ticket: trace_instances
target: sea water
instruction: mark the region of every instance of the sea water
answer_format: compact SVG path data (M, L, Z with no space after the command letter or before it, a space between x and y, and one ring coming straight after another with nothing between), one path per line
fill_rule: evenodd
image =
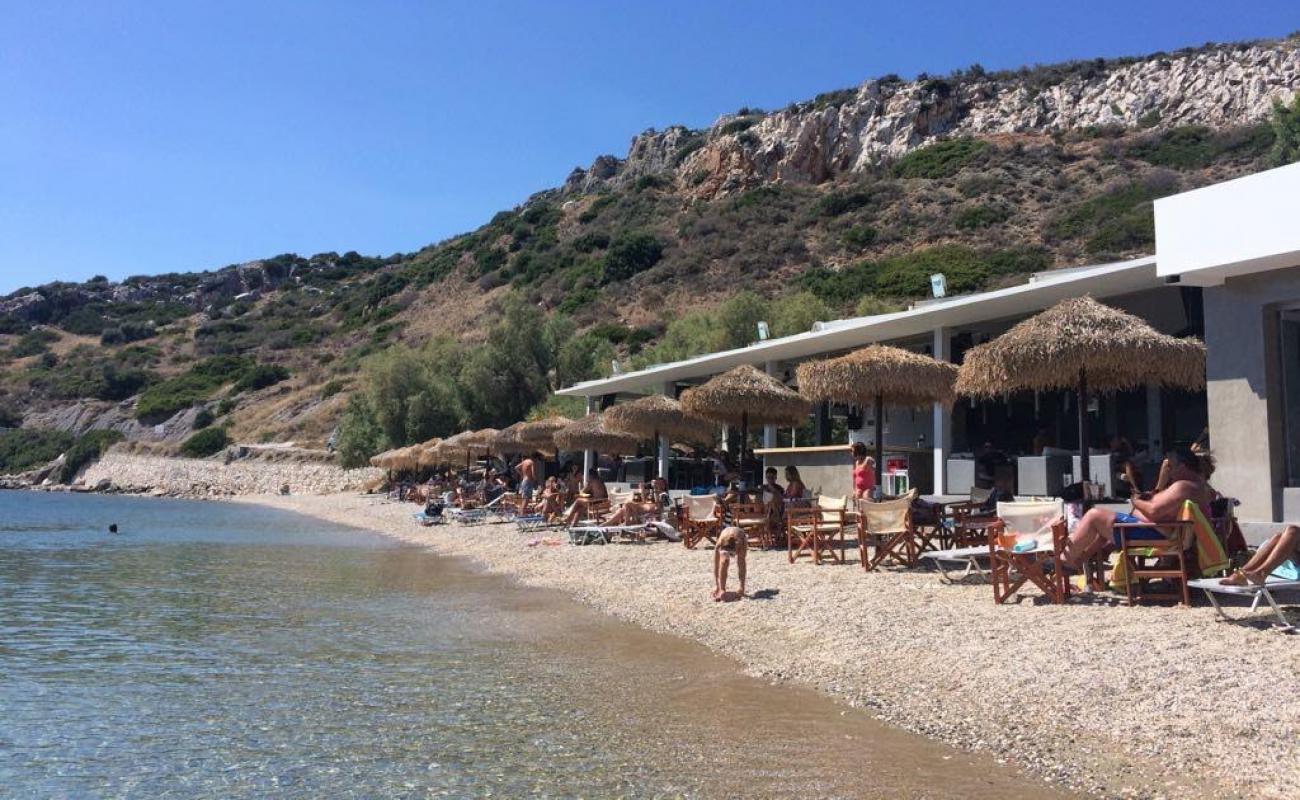
M810 691L776 687L740 674L736 664L688 643L612 621L551 592L530 589L376 535L256 506L137 498L0 492L0 798L497 797L961 797L1048 796L1043 787L991 763L891 729Z

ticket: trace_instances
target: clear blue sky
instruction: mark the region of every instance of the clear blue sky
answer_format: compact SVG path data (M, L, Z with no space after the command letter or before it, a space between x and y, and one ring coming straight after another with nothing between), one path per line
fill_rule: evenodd
M153 1L0 2L0 293L52 280L215 268L273 253L357 250L371 255L407 251L474 227L602 153L624 154L633 133L678 122L699 127L743 105L775 107L886 73L945 72L977 62L990 69L1079 58L1136 54L1215 41L1282 36L1300 27L1300 5L1293 0L1237 3L1172 0L1052 2L676 2L399 2Z

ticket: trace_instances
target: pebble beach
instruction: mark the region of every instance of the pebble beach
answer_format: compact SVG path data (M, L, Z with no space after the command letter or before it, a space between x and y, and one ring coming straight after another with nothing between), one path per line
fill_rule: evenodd
M652 630L688 637L736 660L746 672L766 680L810 686L896 726L969 750L993 755L1055 786L1101 797L1225 797L1294 798L1300 758L1300 638L1261 626L1222 624L1209 607L1128 607L1112 595L1085 596L1064 606L1051 606L1032 589L1004 606L995 606L987 584L945 584L935 572L887 569L864 574L852 552L848 565L814 565L805 559L791 566L784 551L750 552L748 590L759 598L717 604L710 598L712 553L665 542L578 547L563 543L564 533L525 533L508 524L418 526L411 517L417 507L354 494L319 496L251 496L239 498L389 535L446 556L468 558L484 569L532 585L562 590L585 604Z

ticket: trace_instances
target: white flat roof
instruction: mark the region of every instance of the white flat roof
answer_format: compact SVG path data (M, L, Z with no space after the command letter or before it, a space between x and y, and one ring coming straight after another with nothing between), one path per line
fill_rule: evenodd
M834 321L817 330L651 367L603 379L588 381L560 390L557 394L572 396L597 396L620 392L658 390L664 383L707 377L746 363L762 367L766 362L799 360L827 353L932 333L936 329L963 326L1037 312L1067 298L1088 294L1097 297L1115 296L1155 288L1165 283L1158 274L1154 255L1122 262L1050 271L1033 275L1027 283L1002 289L919 304L905 311Z
M1296 222L1296 198L1300 196L1300 162L1164 198L1155 201L1156 250L1159 258L1158 273L1162 276L1178 276L1182 283L1198 286L1220 285L1227 278L1251 273L1300 265L1300 226Z

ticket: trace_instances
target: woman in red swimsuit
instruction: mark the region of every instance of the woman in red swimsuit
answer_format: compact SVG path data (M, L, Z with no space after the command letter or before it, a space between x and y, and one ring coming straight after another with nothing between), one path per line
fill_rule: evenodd
M852 445L853 465L853 482L855 496L859 498L871 499L876 484L875 465L875 460L869 456L865 444L857 442Z

